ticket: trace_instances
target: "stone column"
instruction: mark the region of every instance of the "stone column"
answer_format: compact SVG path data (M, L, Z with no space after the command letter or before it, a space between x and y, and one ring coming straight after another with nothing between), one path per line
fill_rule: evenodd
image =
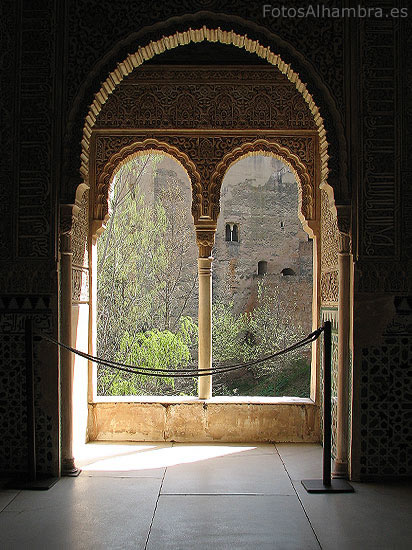
M79 474L79 470L75 466L73 454L73 417L72 413L73 401L73 357L71 352L60 348L60 376L61 398L61 475L66 476L75 476ZM60 242L60 284L61 290L60 313L60 340L67 345L72 346L72 250L71 241L72 205L66 205L62 210L62 216Z
M212 257L198 259L199 295L198 323L199 329L198 367L200 372L203 370L209 370L212 365L212 265ZM198 392L199 399L210 399L212 394L212 375L199 377Z
M211 369L212 363L212 261L211 252L214 242L215 228L202 229L196 228L197 243L199 247L198 269L199 281L199 308L198 315L199 337L198 360L198 367L199 371ZM210 399L212 395L212 376L199 376L198 395L200 399Z
M337 422L336 445L336 454L332 476L335 478L348 478L348 413L349 409L348 404L348 385L350 342L350 276L351 270L350 239L349 235L341 232L339 236L338 268L339 272L338 324L338 355L337 388Z

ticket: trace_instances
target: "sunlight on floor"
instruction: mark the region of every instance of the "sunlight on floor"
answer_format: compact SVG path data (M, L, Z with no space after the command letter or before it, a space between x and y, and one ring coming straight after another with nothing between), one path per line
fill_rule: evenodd
M188 445L184 444L175 446L160 443L144 444L128 444L90 443L78 448L76 455L76 463L84 471L132 471L153 469L200 461L255 450L255 446L231 445Z

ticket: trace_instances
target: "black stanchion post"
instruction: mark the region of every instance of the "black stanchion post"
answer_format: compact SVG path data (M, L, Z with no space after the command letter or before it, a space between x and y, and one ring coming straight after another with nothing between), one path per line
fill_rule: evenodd
M36 481L36 464L35 419L34 385L34 373L33 350L33 327L32 318L27 318L25 324L25 344L26 366L26 392L27 414L27 430L28 452L28 475L30 481Z
M331 404L331 382L332 360L332 329L330 321L325 321L323 327L324 343L323 356L323 453L323 479L305 480L300 481L308 493L337 493L354 492L353 488L346 480L340 479L331 479Z

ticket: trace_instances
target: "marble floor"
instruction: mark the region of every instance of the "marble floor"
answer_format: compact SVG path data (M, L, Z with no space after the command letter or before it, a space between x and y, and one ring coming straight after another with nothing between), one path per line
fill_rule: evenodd
M349 494L307 494L300 480L321 477L321 446L309 444L234 444L92 443L79 448L76 455L83 472L76 478L63 478L48 491L24 491L0 490L0 549L56 549L95 550L99 549L174 550L210 549L229 550L257 549L304 550L316 549L403 550L412 548L412 483L353 483L356 492Z

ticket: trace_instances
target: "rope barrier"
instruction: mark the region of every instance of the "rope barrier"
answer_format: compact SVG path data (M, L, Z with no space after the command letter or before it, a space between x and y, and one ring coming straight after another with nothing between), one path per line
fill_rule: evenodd
M303 339L282 350L277 351L252 361L245 362L226 366L213 366L209 369L199 369L196 367L179 369L179 371L168 369L163 369L148 367L136 366L97 357L76 349L50 337L41 333L35 333L39 337L88 360L94 363L115 369L124 372L141 375L157 377L180 378L187 378L220 374L260 364L300 348L316 340L325 328L321 327L309 334Z

